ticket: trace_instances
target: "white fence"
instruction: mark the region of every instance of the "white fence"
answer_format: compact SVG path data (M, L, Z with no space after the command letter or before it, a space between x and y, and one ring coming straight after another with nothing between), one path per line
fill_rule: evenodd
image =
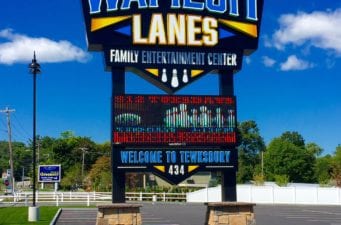
M42 205L54 205L58 206L63 205L87 205L85 206L95 205L101 203L111 202L112 196L111 192L36 192L36 200L37 204ZM182 202L186 201L186 193L154 193L132 192L126 192L126 200L131 201L149 201L178 202ZM0 196L0 205L22 205L29 206L32 202L32 192L21 192L14 195L6 195Z
M320 205L341 205L341 188L307 187L303 186L297 187L287 187L265 186L241 185L237 185L237 202L246 202L264 204L297 204ZM221 186L212 188L204 189L194 192L187 194L187 202L221 202Z

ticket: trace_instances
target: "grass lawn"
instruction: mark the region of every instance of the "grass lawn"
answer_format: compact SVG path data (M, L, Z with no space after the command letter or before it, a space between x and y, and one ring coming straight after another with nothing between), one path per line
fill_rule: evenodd
M51 207L41 206L40 209L40 220L37 222L28 222L28 207L8 207L0 208L0 225L28 225L26 224L33 225L37 224L44 225L49 225L59 208L57 207Z

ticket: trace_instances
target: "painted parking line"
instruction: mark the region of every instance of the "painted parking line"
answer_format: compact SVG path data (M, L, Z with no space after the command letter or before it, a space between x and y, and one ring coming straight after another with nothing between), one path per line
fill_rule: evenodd
M329 223L331 225L341 225L341 220L337 221L329 220L325 219L327 220L307 220L308 222L320 224L323 223Z
M289 212L279 213L279 216L284 217L289 220L301 220L306 221L312 223L320 223L318 224L324 223L328 223L331 225L341 225L341 213L328 211L310 210L306 210Z
M324 211L309 210L301 210L304 212L316 213L323 214L332 215L336 215L341 216L341 213L332 212Z
M143 220L142 225L152 225L150 224L155 225L180 225L178 224L173 223L170 221L144 221Z
M170 222L172 221L168 220L164 219L165 218L153 217L142 217L142 224L145 225L180 225L178 224L174 224Z

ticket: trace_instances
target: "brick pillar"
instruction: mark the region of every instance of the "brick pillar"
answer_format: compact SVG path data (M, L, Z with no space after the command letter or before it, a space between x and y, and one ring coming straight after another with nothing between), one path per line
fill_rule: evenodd
M255 220L253 208L255 204L248 203L228 202L221 202L219 203L207 203L206 221L205 225L256 225L256 220Z
M142 225L142 220L140 211L140 207L142 207L142 205L136 204L129 204L123 203L121 204L99 205L98 208L97 218L96 225Z

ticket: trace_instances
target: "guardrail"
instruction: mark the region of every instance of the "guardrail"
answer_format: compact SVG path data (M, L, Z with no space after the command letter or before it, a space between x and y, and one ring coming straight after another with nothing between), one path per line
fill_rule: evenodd
M99 203L110 203L112 198L111 192L42 192L36 191L36 201L38 205L53 205L57 206L66 205L87 205L85 206L95 205ZM127 201L150 201L157 202L155 201L172 202L186 202L186 193L155 193L133 192L127 192L125 197ZM31 204L33 192L21 192L14 195L6 195L0 196L0 206L18 205L27 206Z

